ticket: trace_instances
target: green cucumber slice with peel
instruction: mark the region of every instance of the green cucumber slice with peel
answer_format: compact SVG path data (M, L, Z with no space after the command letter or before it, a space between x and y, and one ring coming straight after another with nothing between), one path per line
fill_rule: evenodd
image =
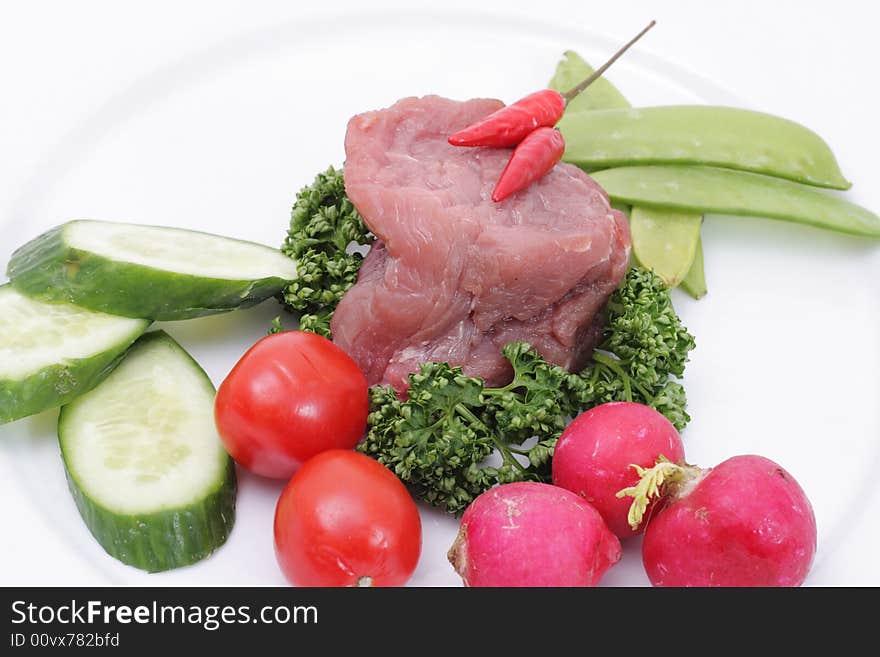
M84 220L68 222L45 233L20 248L12 255L7 272L12 284L23 294L45 301L64 301L92 310L123 316L163 320L179 320L252 306L276 294L297 276L296 263L276 249L263 245L205 233L174 228Z
M110 372L127 349L146 329L150 321L127 318L92 312L69 304L50 304L33 300L19 293L10 284L0 286L0 424L32 415L67 403L95 386Z
M215 427L213 409L215 390L207 375L182 347L163 331L154 331L139 338L116 369L99 386L62 408L58 424L58 435L69 488L86 525L105 551L122 562L152 573L185 566L207 557L226 541L234 522L236 483L233 462L223 448Z

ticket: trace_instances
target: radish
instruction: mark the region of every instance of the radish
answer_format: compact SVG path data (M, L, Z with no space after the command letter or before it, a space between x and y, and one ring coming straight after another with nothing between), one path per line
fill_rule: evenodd
M653 586L800 586L806 578L816 550L817 536L815 519L810 502L794 478L778 464L761 456L745 455L732 457L710 470L661 462L649 470L638 468L642 478L636 486L620 492L634 498L634 522L638 525L647 500L658 496L665 497L665 506L651 518L646 527L643 545L643 563Z
M637 485L639 476L631 465L651 468L661 457L675 463L684 463L684 451L681 439L674 426L659 412L646 405L630 402L613 402L600 405L580 415L571 422L562 434L555 447L552 464L552 477L553 483L580 495L594 506L602 516L611 531L622 539L636 535L641 529L633 529L628 518L631 501L617 496L619 490Z
M572 492L547 484L531 482L518 482L498 486L478 496L464 513L458 535L447 556L466 586L535 587L595 586L606 571L621 558L620 542L608 529L598 512L587 502Z

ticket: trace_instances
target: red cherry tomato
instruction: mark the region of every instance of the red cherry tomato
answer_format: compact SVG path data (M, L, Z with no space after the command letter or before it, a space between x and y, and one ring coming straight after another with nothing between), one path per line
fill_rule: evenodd
M287 479L308 459L322 451L335 448L352 449L364 434L369 405L367 381L357 364L341 349L325 338L308 332L292 331L270 335L260 340L245 353L219 387L215 403L215 420L219 434L228 452L242 466L262 476Z
M332 450L322 453L310 460L294 475L281 495L276 508L274 524L275 550L280 567L289 581L296 586L401 586L410 578L417 565L421 549L421 523L417 507L403 484L391 471L373 459L354 451Z

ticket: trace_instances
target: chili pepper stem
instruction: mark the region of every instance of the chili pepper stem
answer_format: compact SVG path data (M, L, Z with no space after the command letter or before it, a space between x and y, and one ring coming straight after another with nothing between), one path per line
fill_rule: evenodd
M601 66L592 74L571 89L563 93L562 96L567 104L583 91L596 80L621 56L634 44L640 39L657 23L653 19L644 29L612 55L612 57Z
M531 94L511 104L499 109L480 120L450 135L447 140L452 146L467 147L514 147L521 143L531 132L539 128L555 126L562 116L568 103L597 79L630 47L657 23L652 20L649 25L619 50L604 64L590 76L564 94L555 90L545 89Z

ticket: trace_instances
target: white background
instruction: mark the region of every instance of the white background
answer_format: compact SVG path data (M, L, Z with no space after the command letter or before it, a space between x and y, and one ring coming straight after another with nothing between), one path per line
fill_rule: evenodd
M865 1L778 2L746 0L731 2L682 2L617 1L463 2L444 0L443 8L481 9L488 24L493 12L583 26L622 42L653 17L659 23L640 48L692 70L746 100L749 106L798 120L820 133L833 147L862 204L880 210L877 162L880 95L877 82L878 48L876 11ZM228 38L310 14L331 14L367 4L326 0L311 6L296 2L87 2L3 2L0 6L0 227L26 218L8 216L23 195L34 196L34 181L55 165L46 156L120 89L162 66ZM64 547L63 539L41 515L33 515L12 472L17 465L0 454L0 503L5 511L0 530L0 585L38 585L100 583L97 574ZM880 501L875 485L855 509L839 509L841 519L851 515L856 526L834 550L833 567L818 571L810 583L822 585L880 585L880 560L873 558L880 535L874 510ZM816 352L803 354L805 360L835 353L842 358L859 359L859 347L838 338L847 318L829 318L828 344L816 343ZM835 449L836 436L828 436L828 487L851 471L846 452ZM8 244L0 232L0 255L7 256L17 244ZM805 395L803 414L822 401ZM400 3L400 7L437 6L436 1ZM865 376L877 376L876 363L866 362ZM373 3L387 8L395 3Z

